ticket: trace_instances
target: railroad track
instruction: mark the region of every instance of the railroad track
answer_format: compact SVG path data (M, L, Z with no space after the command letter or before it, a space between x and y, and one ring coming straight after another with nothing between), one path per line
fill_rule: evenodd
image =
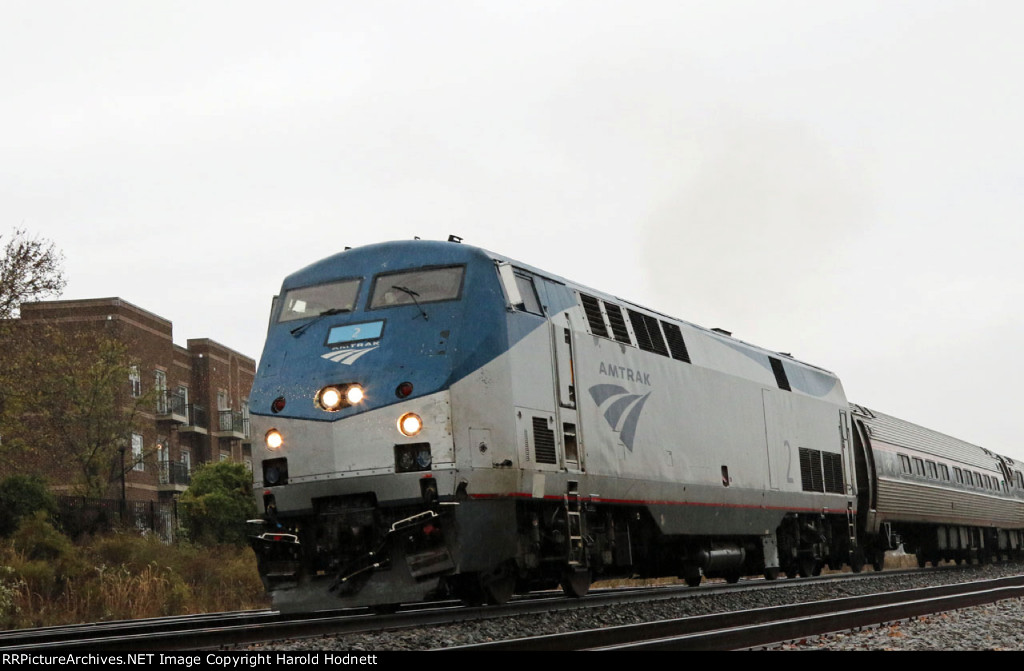
M1024 575L1006 578L812 602L622 626L459 647L447 650L507 651L631 650L658 651L706 650L731 650L757 648L827 633L880 624L928 614L986 604L1004 599L1024 597Z
M904 571L888 571L883 574L848 574L782 581L743 580L740 585L710 584L696 589L680 586L593 590L585 599L565 599L560 593L534 594L516 599L502 607L470 608L451 602L410 605L391 615L375 615L364 609L304 614L282 614L271 611L255 611L174 617L0 632L0 652L35 651L106 651L131 652L217 649L286 639L372 632L449 624L478 619L572 610L636 602L699 598L753 590L784 590L790 586L892 577ZM574 649L584 638L577 638L575 643L555 643L553 638L542 644L569 646L545 649Z

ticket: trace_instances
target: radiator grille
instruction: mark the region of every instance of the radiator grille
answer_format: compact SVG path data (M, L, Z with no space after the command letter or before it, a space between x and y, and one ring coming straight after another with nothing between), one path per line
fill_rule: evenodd
M844 493L844 479L842 459L842 454L825 452L806 448L800 448L799 452L802 486L803 491L823 492L840 494Z
M844 493L844 485L842 455L835 453L822 452L825 491L831 493L836 493L840 494Z
M821 462L821 455L820 451L807 448L800 448L799 452L799 456L802 484L803 491L823 492L823 478Z
M554 431L548 428L548 422L546 418L542 417L532 417L534 439L535 459L537 463L556 464L557 460Z

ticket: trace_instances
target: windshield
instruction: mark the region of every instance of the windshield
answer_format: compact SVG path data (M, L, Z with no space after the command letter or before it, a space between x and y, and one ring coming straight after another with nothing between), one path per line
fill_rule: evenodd
M329 310L333 312L347 312L353 309L361 281L357 278L309 287L290 290L285 294L281 311L278 322L286 322L304 318L317 316Z
M423 269L378 275L375 280L370 305L371 309L410 304L418 304L457 299L461 292L464 266L442 268Z

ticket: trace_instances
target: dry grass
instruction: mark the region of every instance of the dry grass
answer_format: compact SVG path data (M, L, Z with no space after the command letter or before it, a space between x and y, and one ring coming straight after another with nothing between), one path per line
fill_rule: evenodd
M0 543L0 628L20 628L121 619L132 619L167 615L263 608L269 606L256 569L255 557L249 548L230 546L203 548L185 544L167 545L157 539L128 533L110 535L75 544L57 534L44 520L32 520L10 540Z

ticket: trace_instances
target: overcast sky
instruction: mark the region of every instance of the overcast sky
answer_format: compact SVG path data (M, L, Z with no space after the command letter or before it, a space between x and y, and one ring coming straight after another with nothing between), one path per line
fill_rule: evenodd
M174 2L5 0L0 6L0 233L21 227L53 240L66 254L67 299L118 296L173 321L176 343L205 336L259 359L271 298L286 274L345 247L408 237L444 239L451 235L660 311L823 366L839 374L851 400L1024 460L1020 428L1024 226L1024 122L1024 2L859 1L449 1Z

